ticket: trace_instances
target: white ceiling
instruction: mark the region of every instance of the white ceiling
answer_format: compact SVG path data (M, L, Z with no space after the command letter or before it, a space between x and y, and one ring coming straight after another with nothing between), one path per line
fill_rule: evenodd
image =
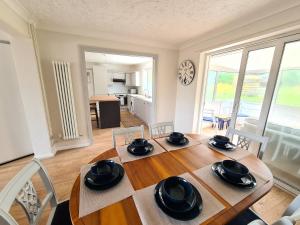
M41 0L19 0L22 5L38 20L38 26L42 28L52 27L62 27L70 29L75 29L83 31L89 30L126 37L133 37L151 41L157 41L170 44L180 44L197 37L203 36L207 33L229 25L242 22L246 24L251 22L300 4L300 0Z
M131 56L121 55L109 54L90 52L85 52L85 58L86 62L104 63L115 64L119 64L132 65L149 62L152 62L152 58L150 57L143 57Z

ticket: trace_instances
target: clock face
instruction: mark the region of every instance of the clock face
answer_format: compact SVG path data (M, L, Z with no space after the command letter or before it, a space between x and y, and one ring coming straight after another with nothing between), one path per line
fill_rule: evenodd
M180 81L183 85L188 85L193 81L195 74L195 68L193 62L189 60L184 60L180 65L178 71L178 77Z

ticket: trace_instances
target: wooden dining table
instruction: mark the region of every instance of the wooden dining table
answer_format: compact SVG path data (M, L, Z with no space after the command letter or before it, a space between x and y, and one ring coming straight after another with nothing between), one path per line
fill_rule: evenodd
M149 157L128 162L123 164L123 166L135 191L139 190L154 184L170 176L175 176L188 172L217 199L224 205L224 209L201 224L224 225L244 210L252 205L270 191L273 185L273 178L272 174L266 165L254 155L250 154L239 161L244 164L252 171L268 179L268 182L265 183L241 201L235 205L231 205L227 202L212 188L205 183L205 181L195 176L192 172L213 163L224 160L229 158L219 152L208 148L207 144L203 136L196 134L187 134L194 139L199 140L200 144L178 150L163 153ZM80 176L79 174L72 188L69 207L71 219L74 225L138 225L142 224L132 196L94 212L79 219L79 208ZM93 159L90 163L118 156L116 149L110 149Z

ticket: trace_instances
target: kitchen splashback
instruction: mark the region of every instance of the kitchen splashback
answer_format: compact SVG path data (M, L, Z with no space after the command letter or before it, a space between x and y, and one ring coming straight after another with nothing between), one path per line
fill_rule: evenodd
M125 83L114 82L114 83L109 84L108 87L108 92L109 94L120 93L128 93L128 87L125 86Z

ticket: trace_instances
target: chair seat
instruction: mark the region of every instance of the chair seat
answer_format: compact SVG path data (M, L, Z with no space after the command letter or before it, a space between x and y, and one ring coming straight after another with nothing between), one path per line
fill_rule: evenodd
M250 209L248 209L242 212L228 223L227 225L246 225L253 221L258 219L262 220L257 214ZM264 223L267 225L265 222Z
M61 203L60 203L57 205L55 213L53 219L51 223L51 225L72 225L72 224L69 211L69 201L65 201Z
M214 122L213 117L205 117L204 115L203 119L204 121L213 122L213 120Z

